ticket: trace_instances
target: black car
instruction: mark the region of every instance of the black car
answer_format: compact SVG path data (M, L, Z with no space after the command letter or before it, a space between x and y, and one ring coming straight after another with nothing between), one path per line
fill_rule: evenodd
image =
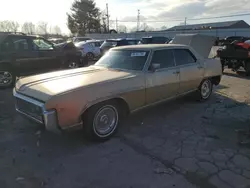
M170 39L166 37L160 36L152 36L148 37L144 37L142 38L140 43L143 44L164 44L170 41Z
M83 61L81 52L76 48L72 42L55 45L43 38L38 36L30 36L23 34L9 33L1 32L0 35L0 88L12 86L15 82L15 78L20 76L24 76L55 70L71 68L75 68L82 65L88 62L85 58Z
M250 39L249 37L237 36L229 36L231 37L227 37L219 41L222 46L226 45L230 45L231 43L235 41L242 42L243 42Z
M140 40L136 39L128 38L124 38L126 39L113 39L105 40L102 44L100 48L101 49L101 53L103 54L109 50L111 48L119 46L132 45L136 45L138 44Z

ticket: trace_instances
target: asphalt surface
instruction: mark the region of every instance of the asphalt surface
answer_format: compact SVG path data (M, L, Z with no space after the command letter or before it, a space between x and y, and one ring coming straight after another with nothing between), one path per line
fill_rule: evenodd
M250 188L250 145L239 145L238 141L247 141L244 135L237 136L236 129L247 129L250 125L249 121L250 85L249 79L242 74L238 74L227 71L223 77L221 84L215 88L210 100L202 103L198 102L191 95L183 98L141 111L129 117L123 124L115 137L104 143L88 142L81 132L73 132L61 135L47 132L36 124L28 121L16 113L14 109L14 103L11 89L1 90L0 95L0 188L38 188L42 187L55 188L141 188L184 188L192 188L196 187L207 188Z

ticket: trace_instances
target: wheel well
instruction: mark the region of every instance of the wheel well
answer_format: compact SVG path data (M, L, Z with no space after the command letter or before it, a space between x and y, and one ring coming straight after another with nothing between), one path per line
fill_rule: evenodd
M124 99L120 98L112 98L114 99L105 100L97 103L89 107L83 112L82 117L87 114L90 108L95 107L93 106L103 103L114 102L120 107L119 111L120 110L122 114L122 116L126 117L130 112L130 111L129 107L127 103Z
M213 76L215 77L211 77L211 80L213 84L217 86L217 84L218 86L221 80L221 76Z

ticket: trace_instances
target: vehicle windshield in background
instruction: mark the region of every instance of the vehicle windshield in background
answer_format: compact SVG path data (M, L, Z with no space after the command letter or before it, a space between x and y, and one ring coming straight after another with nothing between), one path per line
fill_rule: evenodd
M114 40L108 40L104 42L101 46L101 48L106 47L113 47L117 46L117 44L118 42Z
M141 43L142 44L148 44L152 43L152 38L142 38Z
M148 51L144 51L126 50L112 50L114 51L110 51L99 60L95 65L104 67L109 68L117 69L132 70L137 70L135 71L143 70L143 68L145 64L149 53Z
M83 42L79 42L75 43L75 46L78 48L82 47L85 43L86 45L86 41L81 41Z

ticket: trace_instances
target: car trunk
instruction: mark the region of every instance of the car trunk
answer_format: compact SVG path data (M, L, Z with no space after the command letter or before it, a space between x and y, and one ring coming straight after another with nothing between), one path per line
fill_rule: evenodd
M171 43L172 44L182 44L187 45L191 47L200 55L205 58L209 58L210 56L211 50L216 41L216 37L204 35L198 34L178 34L173 40Z

